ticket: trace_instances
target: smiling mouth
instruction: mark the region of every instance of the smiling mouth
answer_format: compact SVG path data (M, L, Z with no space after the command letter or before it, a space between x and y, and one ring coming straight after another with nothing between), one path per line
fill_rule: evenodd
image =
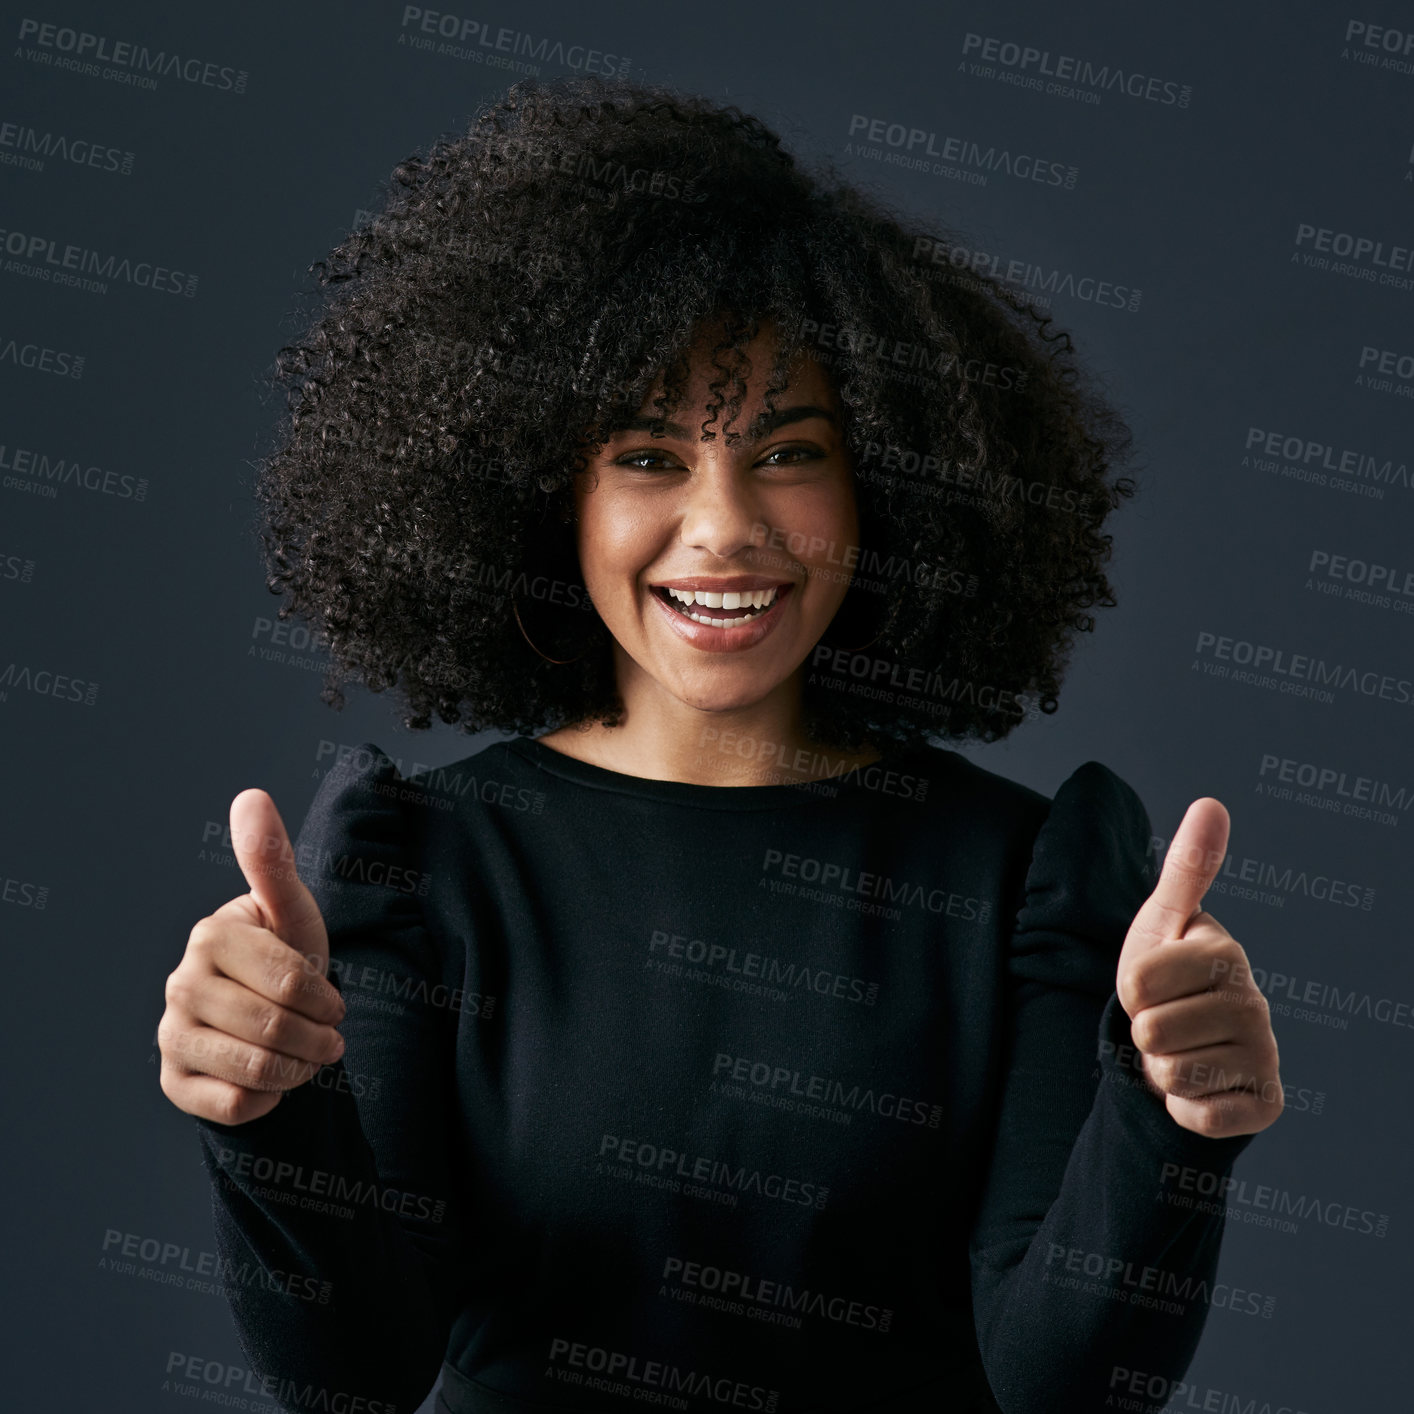
M789 584L734 593L728 592L696 591L663 586L651 586L652 592L681 616L701 625L717 628L731 628L746 624L768 612L790 588Z

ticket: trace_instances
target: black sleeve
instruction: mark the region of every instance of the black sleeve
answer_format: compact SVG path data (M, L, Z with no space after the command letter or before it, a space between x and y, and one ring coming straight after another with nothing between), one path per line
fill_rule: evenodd
M330 940L330 975L345 1000L345 1055L282 1098L270 1113L238 1127L197 1119L204 1161L212 1181L215 1231L233 1314L245 1355L281 1404L291 1409L338 1408L358 1394L367 1409L415 1410L436 1382L453 1318L462 1239L449 1169L456 995L448 989L418 901L428 877L419 870L404 799L412 792L384 753L368 742L325 777L295 843L297 870L320 905Z
M1159 875L1147 858L1150 822L1137 793L1103 764L1090 760L1061 785L1035 840L1008 956L1008 1057L994 1147L969 1243L976 1330L989 1382L1003 1414L1095 1414L1118 1390L1149 1414L1161 1409L1115 1383L1124 1369L1178 1379L1194 1357L1213 1293L1224 1219L1165 1202L1160 1183L1165 1162L1226 1174L1254 1135L1210 1138L1181 1127L1125 1058L1132 1044L1129 1021L1113 988L1127 926Z

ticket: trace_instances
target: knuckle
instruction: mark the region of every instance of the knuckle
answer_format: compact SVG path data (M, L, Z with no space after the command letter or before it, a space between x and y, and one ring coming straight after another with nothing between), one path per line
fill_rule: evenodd
M1146 1009L1140 1011L1131 1024L1131 1036L1138 1049L1147 1053L1162 1051L1164 1029L1162 1023L1152 1015L1151 1010Z
M272 1052L257 1046L250 1046L245 1052L240 1062L239 1067L242 1078L239 1083L257 1089L269 1088L275 1079L276 1059Z
M194 953L209 952L218 938L221 925L212 917L208 915L198 920L191 929L188 941L188 951Z
M1220 1137L1227 1132L1230 1121L1227 1109L1218 1103L1207 1103L1199 1107L1199 1121L1201 1133L1210 1137Z
M289 1029L288 1014L282 1006L259 999L253 1010L253 1023L259 1039L262 1044L275 1050L282 1049L281 1043L288 1040Z
M184 1028L173 1018L170 1012L166 1012L159 1021L156 1031L158 1047L165 1060L178 1058L181 1050L181 1042Z
M293 1003L300 997L302 990L302 981L299 968L283 960L273 964L270 971L270 988L276 1000L283 1005L287 1006Z
M231 1125L240 1125L252 1116L254 1094L245 1088L238 1087L224 1092L212 1101L212 1107L216 1112L213 1117L220 1123Z
M179 967L167 976L164 991L164 999L169 1006L180 1007L189 1009L193 998L193 986L192 979L186 971Z
M1148 958L1140 960L1131 973L1129 980L1130 991L1137 1008L1142 1010L1152 1006L1160 1000L1157 979L1153 964L1148 964Z

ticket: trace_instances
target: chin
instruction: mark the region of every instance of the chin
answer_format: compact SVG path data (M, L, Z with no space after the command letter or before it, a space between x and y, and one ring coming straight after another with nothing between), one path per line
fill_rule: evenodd
M779 686L779 679L773 679L734 684L729 687L725 684L681 685L675 694L680 700L693 709L705 712L728 712L750 707L760 702Z

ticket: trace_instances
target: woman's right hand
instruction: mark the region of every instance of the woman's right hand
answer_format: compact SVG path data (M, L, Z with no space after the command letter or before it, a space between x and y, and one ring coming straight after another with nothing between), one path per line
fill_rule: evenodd
M230 831L236 858L251 891L229 901L193 926L182 960L166 981L166 1007L158 1027L161 1090L182 1111L223 1124L238 1125L269 1113L285 1092L305 1083L319 1068L341 1056L344 1042L335 1028L345 1015L343 999L327 978L329 951L326 929L317 902L296 873L293 849L273 800L265 791L252 787L235 796L230 808Z

